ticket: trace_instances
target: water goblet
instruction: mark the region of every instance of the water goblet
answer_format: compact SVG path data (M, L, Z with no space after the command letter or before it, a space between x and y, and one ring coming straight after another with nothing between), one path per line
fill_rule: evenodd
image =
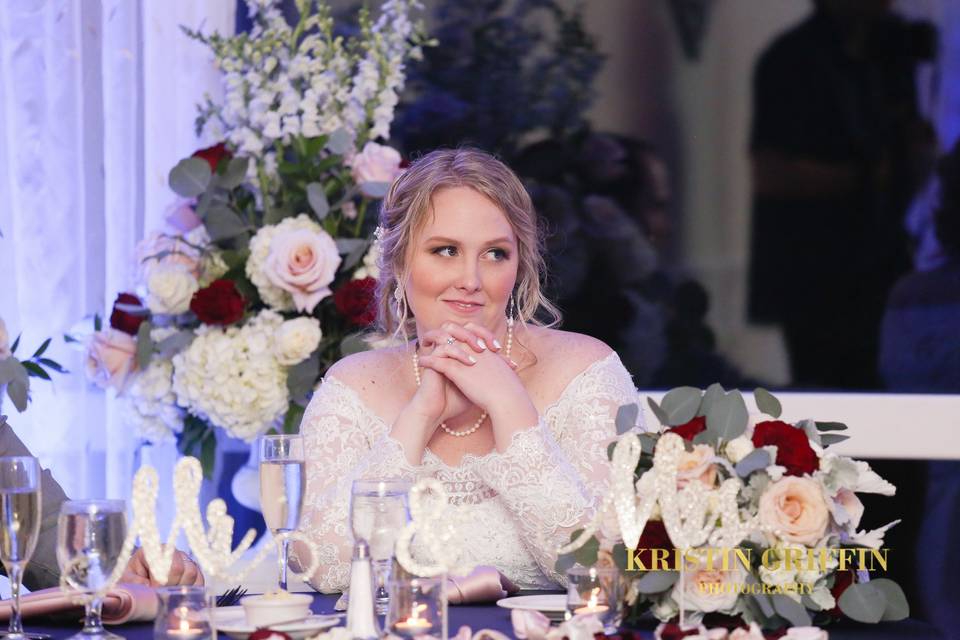
M303 437L299 435L266 435L260 439L260 503L265 522L273 535L294 531L299 527L306 481ZM278 585L280 590L287 590L287 572L289 541L283 540L280 550Z
M57 548L57 559L63 578L69 587L85 594L85 617L83 630L68 640L120 640L120 636L106 631L102 626L101 609L105 588L117 565L126 536L127 522L125 504L123 500L80 500L63 502L58 521Z
M409 521L408 493L412 485L406 481L393 479L362 479L353 481L351 497L351 530L355 540L363 539L369 544L376 585L375 594L375 607L377 615L386 615L390 598L387 589L392 573L395 544L401 530Z
M25 633L22 626L20 607L20 594L23 572L36 547L41 519L41 474L38 459L27 456L0 457L0 557L10 581L13 603L8 630L3 636L15 640L50 638L47 634Z

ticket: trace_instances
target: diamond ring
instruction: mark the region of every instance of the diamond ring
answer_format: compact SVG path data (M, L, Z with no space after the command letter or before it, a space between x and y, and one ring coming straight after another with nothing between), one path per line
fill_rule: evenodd
M452 345L457 342L455 338L451 337L448 337L446 341L447 346L448 345Z

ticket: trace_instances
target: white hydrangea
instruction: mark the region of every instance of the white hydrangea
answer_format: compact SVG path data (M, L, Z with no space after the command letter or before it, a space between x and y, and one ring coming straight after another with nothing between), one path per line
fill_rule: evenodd
M184 412L177 405L172 386L173 368L172 360L154 357L146 369L138 374L132 381L125 392L128 401L125 412L126 421L134 427L141 438L154 443L168 442L173 440L175 434L182 431ZM154 331L152 336L158 332Z
M222 328L207 326L201 327L191 345L173 357L173 390L177 397L177 403L193 414L225 430L234 437L251 441L276 423L288 408L288 394L285 369L274 356L274 337L284 319L278 314L267 309L241 327Z
M270 254L271 240L280 233L302 229L325 233L320 225L304 214L295 217L287 218L276 225L268 225L260 228L251 240L249 246L250 254L245 267L246 274L257 288L261 299L269 306L279 311L290 311L296 308L291 293L275 285L269 278L264 270L265 265Z

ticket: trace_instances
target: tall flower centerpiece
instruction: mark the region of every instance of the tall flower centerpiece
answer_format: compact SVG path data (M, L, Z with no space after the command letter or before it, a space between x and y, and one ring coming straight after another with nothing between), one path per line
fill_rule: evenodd
M867 463L834 453L829 447L847 438L842 423L815 420L783 421L780 402L763 388L754 391L759 414L750 414L741 393L713 385L705 391L686 386L668 392L660 403L649 402L662 427L659 432L637 433L630 429L639 409L634 405L621 408L617 423L622 436L610 446L612 490L597 518L561 549L556 568L561 572L573 565L616 564L624 576L627 619L636 619L647 610L664 622L656 637L684 637L710 627L726 627L734 638L780 637L786 629L822 625L843 615L864 623L904 619L910 611L901 587L881 575L896 558L883 545L885 532L898 521L870 530L861 527L865 509L857 493L895 494L895 487L876 474ZM718 630L708 637L726 638L726 633Z
M128 417L146 440L159 441L176 436L182 453L198 453L207 474L214 460L215 427L248 441L269 430L296 431L309 396L324 371L345 353L365 346L358 336L373 319L370 303L378 274L372 232L376 222L371 212L401 170L401 155L386 144L408 61L418 57L426 41L422 27L410 17L419 6L416 0L385 0L376 15L361 9L355 36L338 36L328 7L309 0L297 0L298 21L289 25L275 0L248 0L253 30L229 37L184 29L188 36L208 45L223 76L224 101L208 100L199 108L198 133L222 142L194 153L171 169L168 182L177 199L169 206L165 228L152 233L137 247L133 290L118 295L107 327L97 326L87 345L88 372L97 385L113 388L127 399Z

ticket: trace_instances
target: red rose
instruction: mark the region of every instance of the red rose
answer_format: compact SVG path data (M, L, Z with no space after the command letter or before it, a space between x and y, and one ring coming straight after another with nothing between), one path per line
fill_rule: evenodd
M251 634L249 635L248 640L269 640L272 638L280 640L291 640L291 637L287 634L279 631L275 631L267 627L262 627L257 629Z
M679 640L682 638L689 636L699 635L699 631L695 626L693 629L683 630L678 624L671 622L660 624L657 630L661 639L662 640Z
M706 420L705 416L697 416L688 422L682 425L674 427L668 430L669 432L677 434L685 440L692 441L696 435L702 432L706 429Z
M224 143L218 143L216 145L196 151L192 156L204 159L209 163L211 171L215 172L221 159L225 159L229 160L233 155L226 147Z
M638 541L637 548L643 550L637 552L636 556L639 563L649 570L653 569L653 549L668 551L667 560L668 565L672 565L673 561L673 545L662 521L660 520L648 520L642 533Z
M119 293L114 303L110 318L110 326L113 328L133 336L137 335L139 326L148 317L148 312L143 306L142 302L136 295L129 293Z
M781 421L767 421L756 424L752 440L755 448L771 445L777 446L776 464L786 467L786 475L800 476L815 472L819 467L819 459L811 447L806 433L801 429Z
M196 292L191 299L190 308L203 323L214 325L228 325L241 319L244 311L245 301L232 280L222 279L213 282L207 287Z
M348 281L334 293L334 303L337 310L353 324L360 326L370 325L376 318L376 310L373 304L377 282L374 278L368 277L361 279Z
M834 608L827 612L834 618L842 618L844 615L839 606L839 600L841 595L847 588L853 584L854 580L854 571L844 571L837 572L834 584L831 589L831 593L837 603Z

